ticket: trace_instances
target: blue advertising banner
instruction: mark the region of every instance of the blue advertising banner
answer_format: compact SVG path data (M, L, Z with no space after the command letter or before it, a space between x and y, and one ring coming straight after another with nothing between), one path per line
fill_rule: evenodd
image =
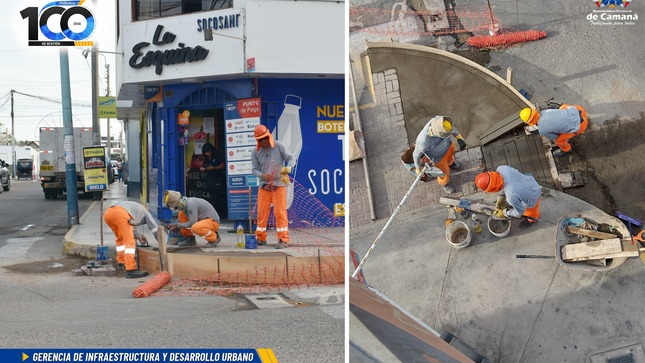
M242 362L272 363L278 362L271 348L260 348L256 349L0 349L0 361L4 363L37 362L131 362Z
M252 173L252 164L251 159L253 150L256 146L256 141L253 133L255 126L260 125L261 107L261 98L252 98L250 99L242 99L226 103L224 109L226 137L227 186L228 220L246 220L250 219L249 213L257 198L257 182Z
M277 104L277 121L270 122L267 126L274 136L284 144L298 161L291 174L293 179L292 190L288 190L287 201L290 226L294 227L319 226L344 226L345 176L344 148L345 142L344 79L266 79L260 78L258 85L263 102L273 102Z

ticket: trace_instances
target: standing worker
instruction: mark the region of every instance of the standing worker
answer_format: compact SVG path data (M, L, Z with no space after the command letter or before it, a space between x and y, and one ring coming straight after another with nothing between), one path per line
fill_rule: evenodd
M258 144L252 154L252 173L259 178L258 200L258 209L256 235L259 245L263 246L267 244L267 235L266 231L272 203L276 222L276 227L278 238L277 249L287 248L289 241L287 209L286 207L287 201L286 187L290 182L288 175L295 164L295 159L280 141L275 140L265 125L257 125L254 130L254 136Z
M444 176L437 177L437 182L447 194L454 192L454 188L449 183L449 179L450 169L459 170L461 166L454 158L454 152L455 148L450 136L455 135L461 151L466 148L466 144L462 136L454 126L452 121L449 117L440 115L434 117L428 122L417 136L415 149L413 153L414 162L417 176L421 171L423 166L421 161L424 155L439 169L444 173Z
M104 215L104 220L114 233L116 237L116 253L117 269L121 270L126 269L125 278L140 278L148 275L147 271L138 270L135 259L136 245L135 240L147 243L147 239L143 234L139 234L134 227L146 224L154 234L157 230L158 226L150 212L139 203L130 201L121 201L116 203L107 209Z
M554 157L561 157L571 153L572 148L568 141L571 138L584 132L588 125L587 113L581 106L562 104L559 109L547 109L540 112L533 108L525 108L520 111L520 119L530 126L537 126L539 130L539 134L546 137L557 145L560 148L552 153Z
M475 183L478 189L492 193L499 193L496 203L496 209L493 216L500 219L515 218L525 217L519 226L523 229L529 227L539 220L540 216L539 207L541 192L541 188L531 174L524 174L509 166L503 165L496 168L496 171L490 171L478 174L475 178ZM507 209L507 203L512 207Z
M178 223L171 223L167 226L170 231L180 230L180 231L185 240L178 243L179 247L196 246L195 234L207 240L207 247L216 247L221 240L218 230L220 223L220 217L212 205L204 199L192 197L182 197L178 191L165 191L164 198L164 202L170 209L179 209L178 218Z

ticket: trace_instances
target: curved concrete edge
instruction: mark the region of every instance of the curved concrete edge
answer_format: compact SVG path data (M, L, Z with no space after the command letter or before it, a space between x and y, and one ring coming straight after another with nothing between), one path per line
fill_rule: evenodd
M434 54L451 59L453 61L464 64L477 70L492 78L512 92L529 107L533 107L533 104L523 96L509 83L504 79L488 69L468 59L444 50L421 45L389 42L368 42L367 44L368 50L372 48L376 49L379 48L385 48L404 49Z
M79 219L79 224L74 225L66 234L63 241L63 253L67 255L74 255L89 258L96 258L96 246L78 242L73 240L73 237L84 222L100 202L98 201L94 201ZM111 256L116 254L115 248L109 248Z

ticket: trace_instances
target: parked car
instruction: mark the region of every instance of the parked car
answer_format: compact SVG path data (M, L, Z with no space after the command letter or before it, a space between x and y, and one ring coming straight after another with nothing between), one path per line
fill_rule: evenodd
M10 191L10 186L11 174L7 167L7 163L3 160L0 159L0 185L2 186L2 190L6 191Z

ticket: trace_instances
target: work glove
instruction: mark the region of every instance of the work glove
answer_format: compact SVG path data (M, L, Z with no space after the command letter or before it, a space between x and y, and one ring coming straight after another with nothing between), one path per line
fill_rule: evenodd
M505 196L497 196L496 202L495 206L497 210L504 209L506 208L506 200Z
M464 150L466 147L467 146L464 139L462 138L464 137L460 135L462 134L460 134L456 136L458 144L460 148L460 151Z
M284 173L283 175L282 173L280 180L283 184L287 185L290 184L290 179L288 173Z
M177 224L167 224L166 227L168 230L173 231L178 229L178 228Z
M287 166L281 168L281 174L289 174L291 171L291 167Z
M508 217L505 209L496 209L493 214L493 217L496 219L508 219Z
M415 174L418 175L421 173L422 169L416 168L415 170Z

